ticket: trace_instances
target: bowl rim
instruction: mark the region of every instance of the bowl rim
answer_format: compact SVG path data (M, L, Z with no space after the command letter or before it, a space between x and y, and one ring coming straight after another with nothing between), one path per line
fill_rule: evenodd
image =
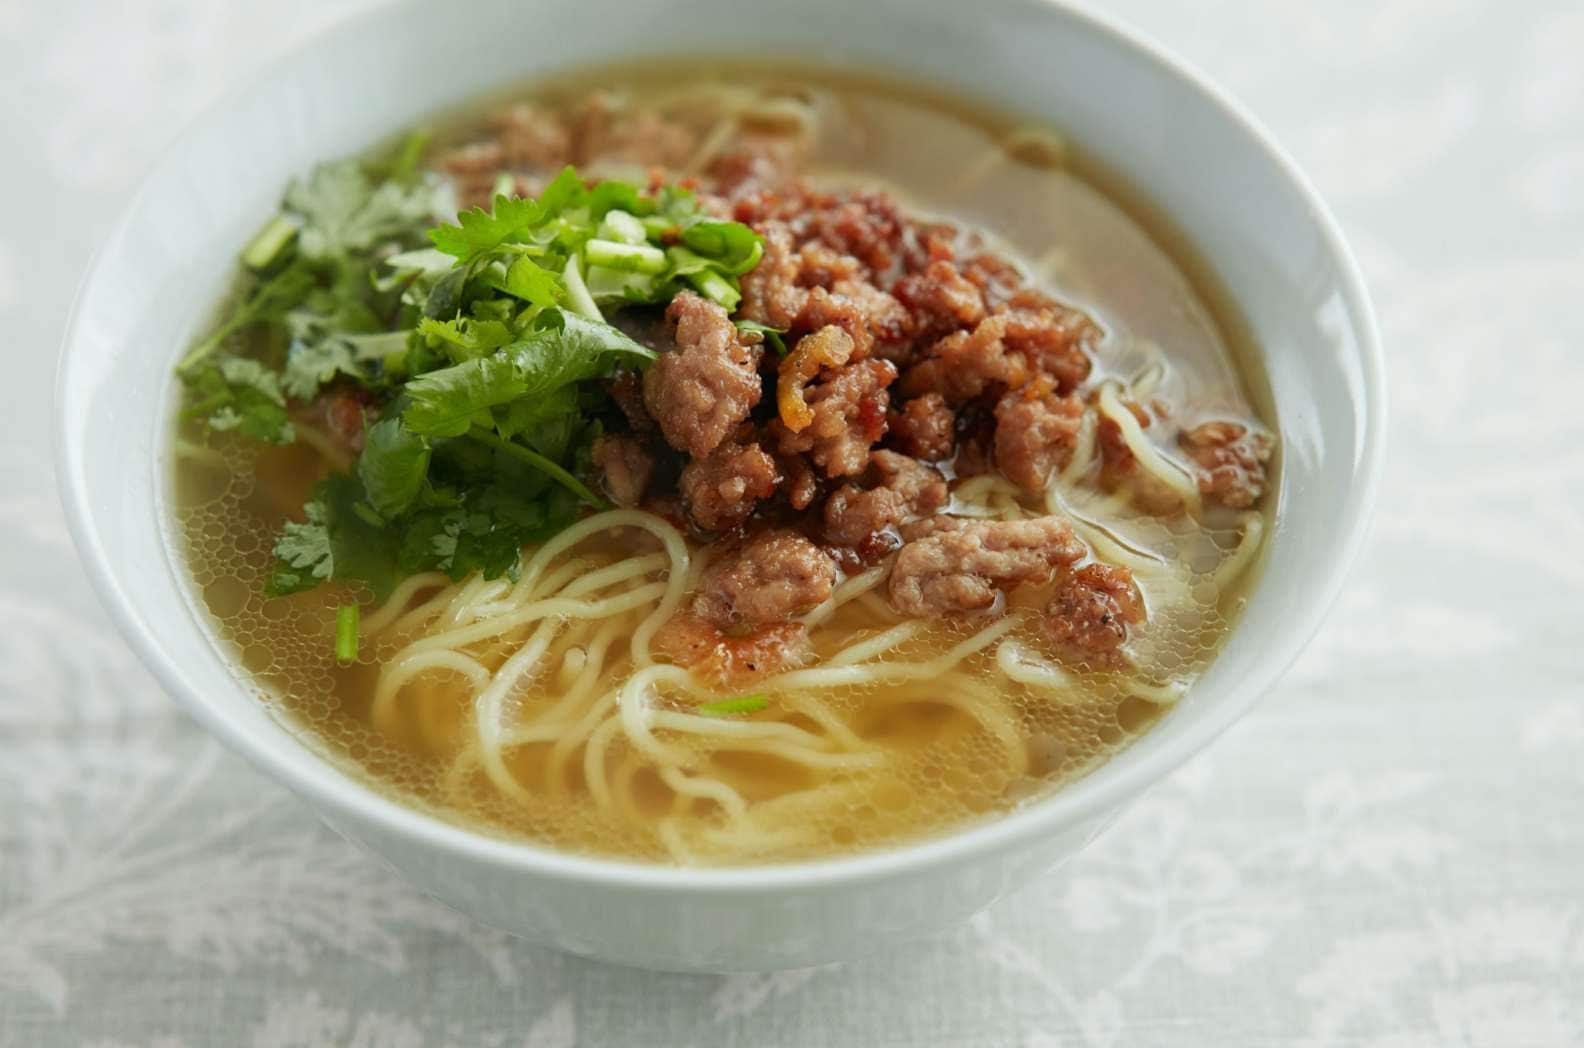
M353 828L342 820L374 824L382 833L429 849L534 877L670 895L741 895L788 889L810 892L913 875L993 855L1116 809L1196 755L1270 692L1309 643L1338 597L1369 532L1385 462L1386 366L1376 317L1361 270L1332 213L1298 165L1245 106L1195 68L1134 27L1069 0L1013 0L1027 7L1052 9L1170 76L1177 86L1214 106L1260 149L1302 200L1338 273L1361 365L1357 394L1362 420L1333 571L1324 576L1319 596L1304 602L1282 632L1283 643L1204 717L1165 739L1149 760L1128 766L1109 778L1082 777L1030 806L925 839L851 855L774 864L695 868L590 856L493 836L402 805L331 765L334 777L315 778L255 741L251 731L212 708L162 655L153 630L122 592L111 564L100 548L74 430L80 428L66 407L71 400L74 348L82 339L83 304L98 278L110 248L124 236L131 216L167 167L163 159L147 170L84 272L70 309L55 386L54 460L68 527L95 590L121 633L164 688L201 725L254 766L309 801L344 833ZM238 99L300 53L330 44L382 14L380 4L338 20L272 57L242 84L223 93L169 141L173 150L222 120Z

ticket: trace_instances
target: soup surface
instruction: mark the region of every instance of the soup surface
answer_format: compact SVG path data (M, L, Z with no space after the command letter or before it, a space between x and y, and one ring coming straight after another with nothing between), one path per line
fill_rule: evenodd
M588 76L524 89L437 122L438 134L308 177L244 254L245 273L212 334L182 362L187 401L175 442L174 527L199 597L250 683L321 753L404 802L483 831L585 853L670 863L737 864L800 859L901 843L1007 811L1078 776L1149 728L1206 668L1238 614L1266 526L1274 442L1249 397L1254 384L1183 268L1090 179L1060 137L886 86L818 75L742 74L718 81ZM430 241L422 233L477 204L485 210Z

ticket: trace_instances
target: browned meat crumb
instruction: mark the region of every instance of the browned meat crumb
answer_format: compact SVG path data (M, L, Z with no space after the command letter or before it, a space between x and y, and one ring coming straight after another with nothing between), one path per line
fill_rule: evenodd
M839 281L862 279L867 272L867 268L856 258L838 251L818 240L802 244L797 253L797 281L800 286L809 287L819 286L831 289Z
M995 255L987 253L979 253L967 259L961 266L964 276L979 288L987 304L992 308L998 308L1006 304L1023 285L1024 277L1014 265Z
M661 116L650 110L627 111L620 99L606 91L594 91L583 100L573 117L571 136L574 163L582 167L601 162L647 167L677 168L688 162L697 145L697 135L688 126Z
M1029 376L1027 360L1021 355L1010 351L1007 336L1012 323L1010 315L1001 314L988 317L971 330L955 332L937 341L929 350L926 358L910 367L902 378L902 391L911 396L932 392L940 393L948 404L959 405L981 395L989 389L1021 385Z
M745 345L723 308L687 290L677 294L665 314L675 325L675 349L661 354L644 376L644 404L672 446L700 457L715 449L760 400L762 390L757 368L761 349Z
M1178 493L1163 481L1142 470L1124 438L1120 426L1102 415L1097 426L1096 441L1102 465L1098 481L1103 490L1112 491L1126 484L1130 489L1133 503L1144 512L1159 515L1170 515L1182 508L1182 500ZM1124 399L1123 404L1144 429L1148 429L1153 423L1152 416L1144 407L1133 401Z
M509 107L494 116L491 121L495 141L502 149L504 166L547 173L555 171L568 162L571 146L570 134L558 116L530 104L520 103Z
M805 453L829 478L857 475L868 465L871 448L885 435L888 400L887 387L896 379L897 367L886 360L870 359L843 366L808 390L805 398L813 419L804 429L793 432L778 418L768 427L777 440L778 450L784 454Z
M1124 568L1095 562L1081 568L1064 579L1049 602L1041 621L1044 631L1064 659L1093 668L1114 667L1121 662L1120 649L1128 638L1128 626L1143 621L1143 606L1130 572Z
M691 518L702 530L722 531L743 523L751 514L756 503L773 495L782 477L775 462L756 442L745 445L726 442L704 457L695 459L682 469L679 485Z
M930 392L906 402L900 410L894 410L888 415L889 442L898 450L915 458L938 461L950 458L955 448L955 414L940 393Z
M1266 485L1265 465L1270 459L1274 442L1269 433L1240 423L1225 421L1210 421L1179 435L1179 445L1200 468L1197 477L1200 493L1229 507L1244 508L1252 505L1263 495Z
M945 505L949 498L947 483L938 471L908 456L885 450L873 452L869 471L871 484L866 490L850 483L828 497L824 510L824 527L826 540L841 545L855 547L882 530L894 527Z
M976 521L947 530L940 530L904 545L898 555L889 582L890 603L901 614L925 619L991 609L1001 593L1023 582L1047 582L1057 569L1072 564L1086 554L1085 547L1076 539L1069 524L1059 517L1049 516L1024 520Z
M818 286L809 291L801 309L792 324L793 329L815 331L831 325L844 330L853 341L853 359L859 359L868 356L874 341L874 335L870 326L870 318L859 301L840 294L836 294Z
M627 507L638 506L655 472L656 458L639 440L629 436L606 434L596 439L591 449L593 465L602 472L605 491L617 505Z
M610 380L609 393L632 429L638 433L653 433L657 427L655 421L649 414L643 400L643 380L641 372L622 370Z
M690 612L681 612L669 620L656 632L653 643L655 651L707 679L723 684L741 684L779 669L800 663L812 654L805 627L799 623L784 622L767 625L739 634L727 634L704 618Z
M817 473L803 454L783 455L779 462L784 479L782 491L792 509L802 511L812 504L819 494L819 479Z
M837 579L836 565L829 555L801 534L785 529L760 532L738 549L725 555L706 570L692 610L719 628L753 627L779 623L809 610L832 595Z
M888 195L878 192L858 192L838 204L810 213L810 220L816 236L830 246L844 253L855 256L877 272L887 269L900 246L903 221L895 201Z
M996 424L994 442L996 464L1004 476L1027 492L1043 491L1053 473L1065 467L1072 457L1085 407L1076 396L1058 397L1047 382L1037 381L1003 395L995 409Z
M792 234L784 222L768 222L758 229L765 245L759 264L740 279L742 298L738 311L741 316L759 323L779 328L789 328L798 316L807 300L808 291L798 285L800 261L794 249Z
M973 327L986 316L986 305L980 289L960 272L951 261L939 260L928 264L923 271L903 277L893 288L894 295L911 312L917 329L938 335Z

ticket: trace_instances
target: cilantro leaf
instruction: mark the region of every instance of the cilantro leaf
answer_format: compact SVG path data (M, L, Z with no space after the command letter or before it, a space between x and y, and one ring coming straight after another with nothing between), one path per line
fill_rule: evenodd
M348 160L320 165L306 179L292 183L285 196L285 207L303 217L303 226L299 234L299 250L307 259L316 260L366 250L380 241L404 235L434 214L435 189L422 183L409 186L396 181L384 181L375 187L357 160Z
M657 355L615 328L558 308L544 312L538 325L513 344L486 356L427 373L409 382L404 390L412 401L402 415L406 426L415 434L436 438L458 436L468 431L483 412L525 396L540 395L571 383L604 375L621 360L649 362Z
M381 515L388 518L399 516L411 508L419 496L426 478L431 452L427 441L403 429L399 418L391 417L377 422L367 430L363 449L357 461L357 472L372 507Z
M515 336L507 325L501 321L464 318L446 321L425 317L418 322L418 331L433 342L443 345L451 358L460 361L486 354L511 343Z
M363 486L356 478L344 473L332 473L316 485L310 502L304 506L305 522L285 523L274 547L276 562L266 587L271 596L309 589L327 579L364 583L379 601L384 599L402 575L398 566L399 538L367 503Z
M555 305L564 294L564 284L557 274L542 267L533 258L523 257L516 260L509 268L502 289L512 296L526 301L532 305L544 308Z
M266 595L278 596L310 589L334 574L334 559L327 529L324 504L316 497L304 505L305 522L287 521L272 548L276 562L266 584Z
M545 209L533 199L497 196L489 213L477 207L458 215L458 225L441 225L429 230L427 235L437 249L465 263L504 244L525 242L532 230L546 218Z
M256 360L229 355L223 355L204 362L201 367L182 376L187 389L187 403L183 416L201 419L211 429L217 431L236 431L245 436L265 443L290 444L296 437L288 415L278 375Z

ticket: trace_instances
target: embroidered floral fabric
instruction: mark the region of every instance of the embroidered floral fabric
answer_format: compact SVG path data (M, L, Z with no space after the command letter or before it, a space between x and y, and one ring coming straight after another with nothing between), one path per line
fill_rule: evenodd
M691 977L621 970L560 956L473 925L395 880L183 718L130 656L91 596L65 534L49 464L49 392L63 319L80 272L136 178L178 124L279 49L347 11L349 3L202 4L193 0L1 2L0 320L8 372L0 441L0 1044L24 1046L601 1046L613 1044L787 1046L1308 1046L1554 1048L1584 1044L1584 688L1578 680L1584 601L1584 309L1584 10L1568 0L1345 0L1331 4L1124 0L1109 6L1239 94L1294 152L1338 211L1369 272L1391 357L1393 414L1387 490L1370 548L1327 626L1275 695L1209 751L1137 805L1081 858L937 942L858 964L766 975Z

